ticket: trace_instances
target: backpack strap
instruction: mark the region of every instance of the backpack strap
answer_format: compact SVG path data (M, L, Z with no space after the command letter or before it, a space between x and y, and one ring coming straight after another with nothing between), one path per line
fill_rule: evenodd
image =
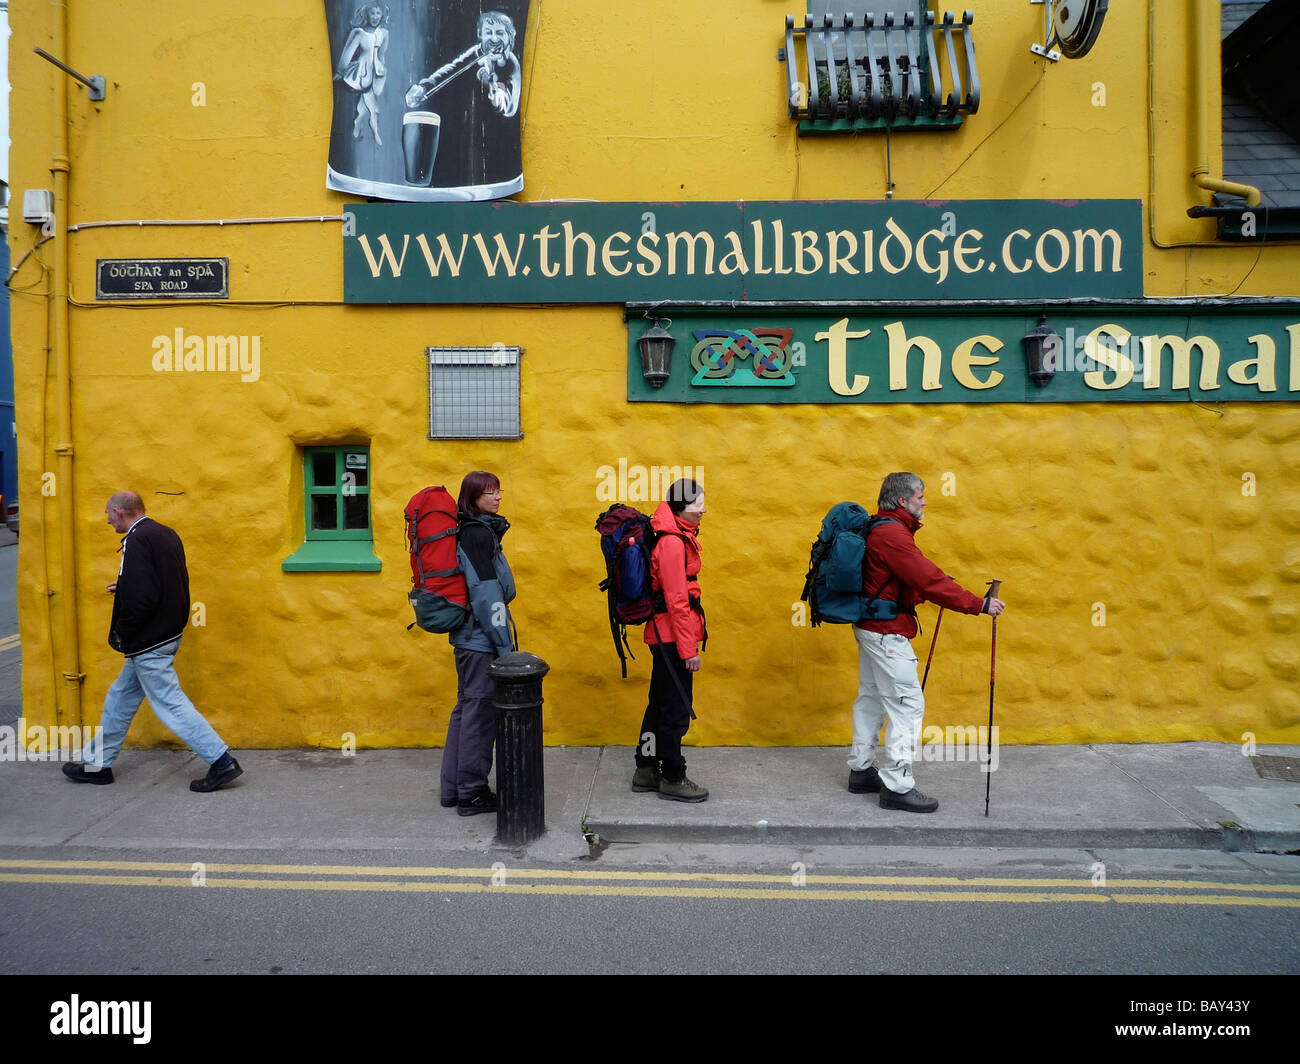
M607 603L611 634L621 664L622 678L627 679L627 661L629 657L635 659L626 637L626 625L622 624L617 617L615 605L615 595L610 581L608 578L600 584L601 590L607 590Z

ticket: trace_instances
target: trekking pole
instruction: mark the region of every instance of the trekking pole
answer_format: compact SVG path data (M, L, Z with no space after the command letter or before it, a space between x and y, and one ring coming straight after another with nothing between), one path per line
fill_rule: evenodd
M941 605L938 615L935 628L932 637L932 641L921 685L921 690L924 691L925 685L930 669L939 630L941 625L944 609Z
M987 765L992 766L991 752L993 729L996 649L997 615L992 615L992 628L990 682L989 719L987 737ZM990 589L988 595L990 601L999 595L1001 580L992 580L989 585ZM986 801L985 816L988 818L991 786L991 770L987 773L986 786Z

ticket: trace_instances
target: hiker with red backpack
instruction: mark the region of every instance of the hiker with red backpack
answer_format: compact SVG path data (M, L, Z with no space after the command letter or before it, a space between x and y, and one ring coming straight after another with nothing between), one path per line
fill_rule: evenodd
M850 771L849 790L854 793L878 793L881 808L923 813L936 811L938 802L915 788L911 767L926 704L917 676L918 660L909 641L918 634L915 606L927 600L943 608L972 615L984 613L997 617L1006 605L991 593L982 598L964 589L921 553L914 540L926 504L923 481L913 473L900 472L887 475L880 490L877 513L866 526L861 585L866 615L855 623L854 632L859 648L859 691L852 708L853 743L848 761ZM877 768L876 743L883 723L886 727L884 755Z
M644 638L653 659L647 706L637 741L632 789L639 792L655 791L662 799L693 803L707 800L708 790L688 779L680 745L694 715L692 700L693 675L701 668L700 651L708 637L698 578L702 562L697 532L706 507L703 489L691 478L673 482L650 522L655 539L650 555L650 577L653 614L646 624Z
M492 764L497 718L488 666L494 659L515 649L508 604L515 596L514 579L500 543L510 524L498 514L502 493L498 476L479 470L464 477L457 502L456 558L468 592L468 614L463 624L448 633L455 657L458 701L450 716L441 768L441 805L446 808L456 807L461 817L496 811L496 799L486 780Z

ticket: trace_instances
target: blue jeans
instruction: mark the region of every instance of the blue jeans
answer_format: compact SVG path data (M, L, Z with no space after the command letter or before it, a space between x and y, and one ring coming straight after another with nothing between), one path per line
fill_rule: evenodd
M130 725L143 699L147 698L155 715L199 757L209 764L215 762L228 748L183 692L174 668L174 661L180 642L180 637L152 650L127 658L119 675L107 692L101 722L102 734L101 747L96 758L92 747L88 748L85 764L110 767L120 751Z

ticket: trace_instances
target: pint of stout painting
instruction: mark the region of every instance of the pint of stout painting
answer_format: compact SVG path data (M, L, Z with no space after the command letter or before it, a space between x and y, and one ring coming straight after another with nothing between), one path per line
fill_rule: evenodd
M424 111L410 111L404 114L402 140L406 183L413 186L428 187L432 181L434 165L437 154L440 129L440 117L437 113Z

